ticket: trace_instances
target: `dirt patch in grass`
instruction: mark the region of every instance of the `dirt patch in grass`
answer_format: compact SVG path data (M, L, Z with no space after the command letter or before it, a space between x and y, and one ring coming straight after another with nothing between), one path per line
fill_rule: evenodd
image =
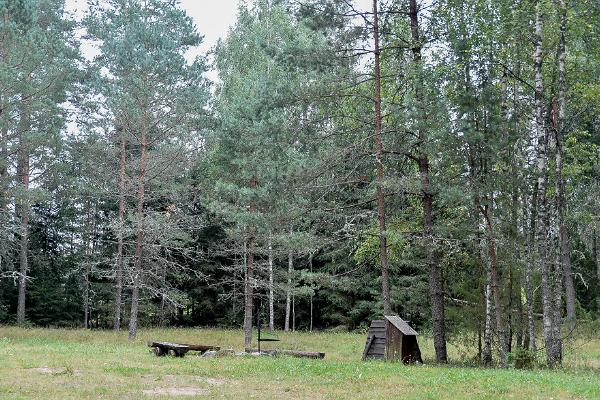
M223 385L228 382L227 381L223 379L211 378L206 378L205 381L208 384L214 386L219 386Z
M37 368L31 368L27 370L30 371L46 375L59 375L68 373L68 372L67 368L56 368L44 367L41 367Z
M202 389L191 387L178 387L176 388L156 388L143 391L143 394L149 396L170 396L174 397L183 396L208 396L210 392L208 389Z

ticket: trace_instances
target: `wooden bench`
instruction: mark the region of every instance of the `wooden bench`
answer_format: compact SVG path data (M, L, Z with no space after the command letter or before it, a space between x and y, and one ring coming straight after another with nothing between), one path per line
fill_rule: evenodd
M190 350L189 346L181 344L168 342L148 342L148 346L152 347L153 351L156 356L164 356L168 354L177 357L183 357Z
M164 356L168 354L178 357L183 357L189 350L196 351L203 353L210 350L220 350L220 347L216 346L196 344L184 344L168 342L148 342L148 346L152 348L155 355L158 356Z

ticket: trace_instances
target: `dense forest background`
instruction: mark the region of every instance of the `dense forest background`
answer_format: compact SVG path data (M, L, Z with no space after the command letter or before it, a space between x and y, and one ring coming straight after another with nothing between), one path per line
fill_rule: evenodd
M433 332L437 361L446 361L446 342L467 331L478 344L480 359L487 364L497 355L501 364L514 349L544 350L549 364L561 363L563 342L585 323L600 317L600 266L597 255L600 208L600 5L594 0L375 0L371 11L360 10L350 1L254 0L241 4L237 22L211 53L193 57L202 33L174 0L92 0L82 22L65 13L62 0L1 0L0 13L0 323L121 330L126 324L133 339L139 326L245 326L246 344L258 309L271 329L361 329L381 314L398 314L418 329ZM92 60L81 55L82 41L98 50ZM205 78L208 69L219 73L216 83Z

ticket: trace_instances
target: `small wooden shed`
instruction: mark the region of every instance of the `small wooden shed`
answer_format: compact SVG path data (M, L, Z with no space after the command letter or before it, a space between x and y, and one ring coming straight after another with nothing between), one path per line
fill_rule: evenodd
M383 320L376 320L372 321L370 327L362 359L379 359L395 361L400 360L406 364L411 364L417 362L423 363L416 336L419 334L398 316L385 316Z

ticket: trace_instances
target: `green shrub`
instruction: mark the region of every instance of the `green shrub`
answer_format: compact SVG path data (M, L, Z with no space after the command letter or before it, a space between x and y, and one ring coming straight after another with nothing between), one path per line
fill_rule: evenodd
M535 353L530 350L522 348L519 348L509 354L509 362L514 365L515 368L520 369L531 369L535 366L536 358Z

